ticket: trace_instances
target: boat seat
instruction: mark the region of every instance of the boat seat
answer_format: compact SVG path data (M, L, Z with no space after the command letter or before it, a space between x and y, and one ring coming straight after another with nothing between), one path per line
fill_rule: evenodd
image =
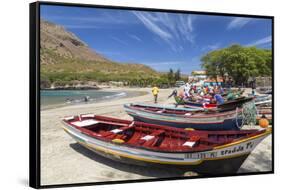
M92 119L85 119L87 120L77 121L71 122L72 125L79 127L87 127L92 125L100 123L99 122L99 121Z
M128 124L120 123L117 124L116 122L104 121L99 121L99 123L110 125L116 125L124 127L128 126Z
M199 136L192 136L189 138L190 139L181 145L183 146L187 146L191 148L195 146L197 143L198 145L199 140L200 142L201 137Z
M163 113L164 112L163 108L162 110L155 111L158 113Z
M144 146L154 146L157 142L159 138L159 134L160 135L164 133L166 132L163 130L158 130L156 131L155 131L152 133L148 135L144 136L141 138L140 139L139 143Z
M119 128L114 129L110 131L107 131L100 135L102 135L102 137L104 137L113 138L117 135L121 133L131 129L135 127L132 125L128 125L130 126L127 126Z

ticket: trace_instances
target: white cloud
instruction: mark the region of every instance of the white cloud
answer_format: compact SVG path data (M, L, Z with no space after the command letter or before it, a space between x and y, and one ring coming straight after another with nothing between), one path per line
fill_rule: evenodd
M203 47L202 47L201 51L212 51L218 49L220 47L220 43L216 43L214 44L206 45Z
M137 36L132 34L128 34L129 37L136 40L140 42L142 42L142 40Z
M268 44L272 42L272 36L267 36L267 37L260 39L257 40L246 45L247 46L255 46Z
M168 40L172 38L172 35L168 32L167 32L155 23L157 22L158 17L154 17L149 13L134 12L134 13L143 24L150 30L154 33L161 37L163 39L167 41Z
M43 16L43 19L57 21L64 21L80 23L87 24L113 24L117 25L122 24L133 24L138 23L133 19L128 19L125 15L120 12L117 13L113 15L105 12L104 13L95 15L96 16L78 16L80 15L74 16L67 16L55 15L51 15L45 18Z
M146 28L159 37L166 43L168 44L173 51L178 52L183 51L184 49L183 44L186 43L194 43L194 38L195 36L193 32L194 30L193 26L194 16L183 14L176 14L178 15L167 13L149 13L145 12L133 11L133 14L143 23Z
M251 21L253 20L250 18L236 17L237 18L233 18L229 23L227 26L227 29L237 29L241 28L247 24Z
M119 43L124 45L128 45L129 44L124 41L116 37L112 36L110 36L110 38Z

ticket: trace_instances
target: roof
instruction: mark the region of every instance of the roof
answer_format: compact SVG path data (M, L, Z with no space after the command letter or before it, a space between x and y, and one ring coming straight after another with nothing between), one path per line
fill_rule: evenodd
M192 70L192 75L206 75L206 71L204 70L194 70L193 72Z

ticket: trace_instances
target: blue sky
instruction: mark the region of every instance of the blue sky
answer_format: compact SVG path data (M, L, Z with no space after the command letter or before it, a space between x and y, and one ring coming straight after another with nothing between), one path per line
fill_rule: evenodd
M165 13L157 12L135 11L93 8L57 6L41 5L41 18L63 26L68 30L72 32L97 52L114 61L130 63L140 63L145 64L158 71L168 71L170 67L175 70L179 69L184 73L188 74L193 70L200 70L200 59L206 52L225 47L235 43L247 46L256 46L260 48L264 48L271 49L272 44L271 39L271 19L251 18L223 16L218 16L191 14Z

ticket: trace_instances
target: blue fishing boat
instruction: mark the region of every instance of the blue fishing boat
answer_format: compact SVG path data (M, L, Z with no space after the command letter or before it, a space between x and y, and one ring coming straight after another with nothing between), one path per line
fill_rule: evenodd
M239 116L241 116L242 109L238 108L234 110L221 112L214 110L206 110L191 108L182 108L164 107L151 105L147 104L142 104L133 103L124 105L125 111L137 121L161 125L170 126L178 128L189 128L199 130L238 130L242 127L243 123L243 118Z

